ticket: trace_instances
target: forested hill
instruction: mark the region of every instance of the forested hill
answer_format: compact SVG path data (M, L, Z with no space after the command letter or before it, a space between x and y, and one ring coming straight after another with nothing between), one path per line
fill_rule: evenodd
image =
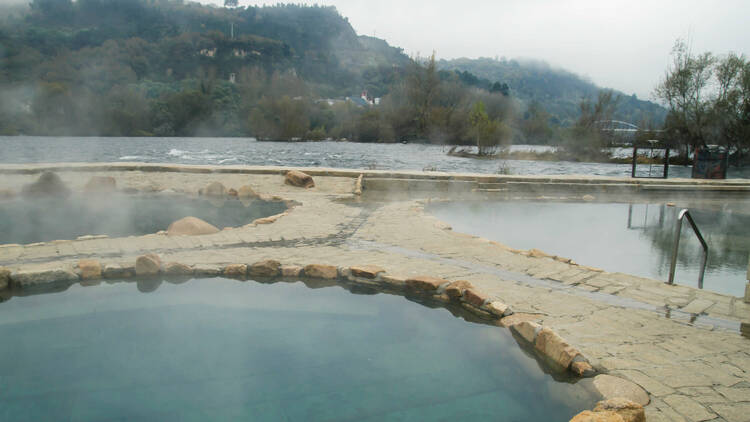
M485 58L473 59L461 58L452 60L439 60L438 67L445 70L460 71L467 71L479 77L491 80L502 81L508 84L511 89L511 94L529 105L533 103L551 115L551 123L563 126L570 126L580 117L580 103L582 98L595 99L601 88L573 73L560 69L556 69L541 61L527 61ZM662 124L666 114L666 109L652 102L639 99L634 95L627 95L614 91L621 96L614 118L641 125L645 119L658 126Z

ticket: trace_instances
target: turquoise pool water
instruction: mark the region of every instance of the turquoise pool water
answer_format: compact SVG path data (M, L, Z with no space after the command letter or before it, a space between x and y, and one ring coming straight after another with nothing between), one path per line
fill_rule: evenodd
M635 203L573 203L538 201L499 201L471 202L433 203L428 209L432 214L452 225L454 230L488 238L518 249L537 248L551 254L570 258L581 264L598 267L611 272L622 272L667 281L674 242L674 230L677 216L681 208L657 204ZM703 289L744 297L750 247L750 218L746 206L732 207L713 204L691 206L690 211L710 247ZM683 225L675 277L676 283L697 287L701 257L700 244L685 221Z
M114 194L105 196L93 195L76 195L66 198L40 198L0 201L0 244L15 243L24 244L62 239L72 239L84 235L107 235L114 237L151 234L168 228L171 223L184 217L193 216L204 220L219 228L243 226L256 219L280 213L287 209L285 203L256 200L245 202L235 199L210 199L173 194L137 195Z
M431 309L394 295L355 295L339 287L310 289L301 283L263 284L214 279L190 281L179 285L164 282L149 294L141 294L134 283L103 284L92 287L73 286L63 292L12 298L0 306L0 421L39 420L91 421L151 420L166 421L244 420L261 421L418 421L437 420L566 421L581 409L593 406L593 400L581 385L556 382L522 351L506 329L463 321L443 309Z

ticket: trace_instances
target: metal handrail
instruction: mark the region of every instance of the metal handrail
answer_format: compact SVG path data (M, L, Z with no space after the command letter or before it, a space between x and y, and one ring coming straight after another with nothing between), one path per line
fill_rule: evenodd
M686 217L703 248L703 254L698 284L698 288L702 289L708 252L708 246L693 219L688 209L683 209L679 214L676 224L675 233L675 239L673 249L673 253L670 268L669 279L668 284L674 284L674 278L678 251L681 234L682 220Z

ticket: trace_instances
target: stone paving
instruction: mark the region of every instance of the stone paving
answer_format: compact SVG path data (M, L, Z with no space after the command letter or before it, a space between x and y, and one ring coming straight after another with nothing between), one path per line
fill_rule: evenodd
M160 170L98 165L56 165L62 180L76 192L93 176L113 176L119 189L129 192L173 192L193 194L211 182L220 182L230 189L249 184L259 194L293 200L298 205L271 224L253 224L204 236L168 236L160 234L114 239L94 236L29 245L0 245L0 264L18 275L46 269L73 268L81 258L96 258L104 262L131 265L144 252L158 253L164 262L171 261L194 265L249 263L271 258L294 266L315 263L339 266L378 265L399 276L431 275L449 280L467 280L495 298L511 306L520 319L533 320L555 330L590 359L595 368L628 379L642 386L652 396L646 411L648 421L750 421L750 340L739 335L741 322L750 322L750 306L737 298L624 274L604 272L535 250L517 251L492 241L452 231L449 226L424 212L427 199L456 197L455 193L414 193L394 201L370 200L366 173L363 197L356 195L358 171L315 173L316 188L302 189L283 184L283 169L273 168L212 172L210 167L166 166ZM37 179L39 167L2 166L0 188L19 191L21 186ZM741 193L749 184L735 181L720 186L731 186ZM578 180L574 178L546 178L541 183ZM608 184L626 184L627 179L608 179ZM382 183L388 183L384 174L372 174ZM685 181L674 181L673 186L691 186ZM411 173L402 176L401 180L418 177Z

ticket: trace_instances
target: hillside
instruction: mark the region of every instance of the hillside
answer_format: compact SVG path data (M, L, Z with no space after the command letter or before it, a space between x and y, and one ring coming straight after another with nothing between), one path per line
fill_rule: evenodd
M439 60L438 65L441 69L457 71L467 71L481 78L507 83L511 90L511 94L528 105L535 101L550 114L550 123L566 127L572 125L580 115L580 102L582 98L594 99L602 88L569 71L554 68L543 62L485 58L473 59L460 58L452 60ZM657 104L614 91L622 96L614 117L620 120L639 124L645 120L649 120L658 125L662 123L667 111Z

